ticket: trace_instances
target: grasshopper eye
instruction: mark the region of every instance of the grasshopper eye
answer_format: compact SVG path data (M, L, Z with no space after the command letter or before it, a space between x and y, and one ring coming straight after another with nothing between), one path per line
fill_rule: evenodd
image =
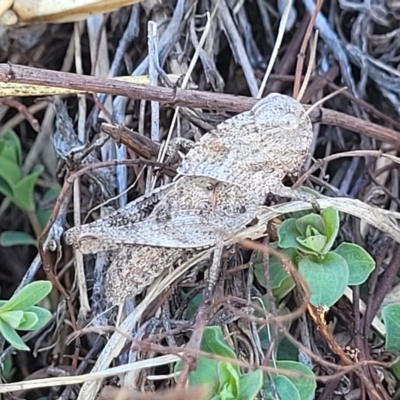
M280 120L280 125L282 128L289 129L294 129L298 128L299 124L298 119L293 113L288 113L284 115L283 115Z
M211 191L215 188L214 187L213 183L210 183L210 182L206 184L206 189L210 191Z

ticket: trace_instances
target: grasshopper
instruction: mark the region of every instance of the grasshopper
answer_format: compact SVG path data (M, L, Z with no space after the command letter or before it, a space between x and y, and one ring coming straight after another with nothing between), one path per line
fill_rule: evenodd
M289 96L274 93L261 100L249 111L234 116L204 135L187 154L178 169L179 177L173 183L157 189L132 202L103 219L68 230L65 235L66 242L85 254L112 250L112 262L107 274L107 296L112 303L121 303L124 299L138 294L147 286L165 269L200 249L216 247L213 266L217 264L225 244L233 242L235 235L256 217L258 207L262 206L269 194L305 200L310 200L307 196L283 185L282 181L288 175L295 175L299 172L310 152L313 136L311 121L301 104ZM216 280L217 276L211 275L210 280Z

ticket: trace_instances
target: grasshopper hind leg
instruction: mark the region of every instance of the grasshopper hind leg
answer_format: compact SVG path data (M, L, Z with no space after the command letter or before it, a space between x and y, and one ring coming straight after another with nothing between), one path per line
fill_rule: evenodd
M106 294L109 301L114 304L121 304L126 298L132 298L140 293L148 286L167 268L175 263L178 259L184 255L185 250L179 249L153 247L147 246L125 245L120 248L112 262L110 267L107 272L106 283Z

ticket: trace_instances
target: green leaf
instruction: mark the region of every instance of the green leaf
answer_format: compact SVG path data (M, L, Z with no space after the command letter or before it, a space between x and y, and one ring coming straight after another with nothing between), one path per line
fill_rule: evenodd
M40 210L36 210L36 215L40 225L43 229L45 227L51 216L52 212L52 210L48 209L38 209Z
M316 387L316 381L315 376L312 370L303 364L299 362L293 361L276 361L276 367L280 369L284 369L290 371L296 372L304 376L297 378L287 377L296 388L300 396L300 400L309 400L314 398ZM284 398L291 398L289 397L281 397Z
M273 294L277 302L279 302L287 296L296 286L296 285L292 277L289 275L282 281L280 286L278 288L274 289L273 290Z
M26 285L0 308L0 312L12 310L26 310L30 307L36 304L46 297L50 293L52 286L49 281L37 281Z
M303 252L318 255L306 247L300 244L297 239L302 236L296 225L296 219L292 218L286 220L282 223L278 229L278 245L281 249L285 249L292 248L297 249Z
M2 194L6 197L11 200L13 199L13 187L12 187L0 176L0 194Z
M0 332L4 339L11 344L14 348L18 350L29 351L29 347L25 344L15 330L9 325L0 319Z
M43 166L39 166L35 168L34 172L23 178L14 186L14 195L13 202L21 209L26 212L31 212L35 211L35 204L33 196L34 191L34 187L39 177L44 170Z
M398 381L400 381L400 361L396 363L392 366L392 369L391 369L397 380Z
M220 390L217 395L212 398L212 400L236 400L236 397L232 391L232 387L228 384L230 383L227 383L223 385L223 386Z
M294 248L298 248L299 244L296 238L302 236L296 225L296 218L291 218L282 222L278 229L278 246L283 249Z
M321 215L312 213L299 218L296 221L296 226L302 237L305 237L311 234L313 235L317 232L325 236L326 232L324 221ZM311 233L309 230L310 228L314 228L314 232Z
M45 226L49 220L52 212L52 207L50 207L45 203L49 203L56 199L59 194L61 190L61 189L58 185L53 187L46 191L46 192L41 199L36 214L40 224L42 227L46 227Z
M2 375L4 379L5 382L11 381L13 376L16 371L16 369L13 365L13 359L11 355L4 357L3 364Z
M41 199L41 202L46 203L56 200L61 191L61 187L57 184L57 185L50 187L44 194Z
M241 375L239 378L239 385L240 389L239 393L238 400L251 400L255 399L257 395L262 388L263 384L263 374L261 370L256 370L256 371L246 374Z
M270 345L271 333L269 325L262 327L259 331L259 336L262 348L264 349L268 349ZM270 311L270 308L268 304L268 299L267 295L260 296L266 311ZM284 308L278 310L278 316L282 316L287 315L290 313L289 309L286 307L282 307ZM289 331L292 321L288 320L283 323L284 328ZM277 339L279 344L284 337L284 336L279 330ZM258 317L263 317L261 312L256 311L255 314Z
M17 329L22 330L39 330L49 322L52 316L51 312L41 307L33 306L28 308L25 312L25 314L27 313L31 313L36 315L37 321L34 325L28 328L21 326Z
M320 233L318 230L310 225L308 225L306 229L306 231L305 235L302 235L306 237L317 235L321 234Z
M201 303L202 299L202 293L199 293L193 297L189 302L187 308L186 314L186 318L189 320L196 314L199 307Z
M222 331L219 326L211 326L205 328L203 335L201 346L201 350L214 354L217 354L222 356L231 358L235 359L237 358L235 353L226 343L223 337ZM233 367L240 373L238 366Z
M382 310L382 315L383 319L386 329L386 341L385 346L386 350L391 351L400 351L400 304L391 304L386 306Z
M278 349L276 357L279 360L286 360L297 361L299 358L299 353L298 348L285 337L284 337L280 343Z
M25 232L11 231L6 231L0 234L0 245L6 247L10 247L20 245L32 245L36 247L37 247L37 240Z
M219 392L220 385L218 373L218 361L210 359L200 357L197 361L197 369L189 374L189 383L190 387L200 386L204 386L207 391L207 398L210 398ZM182 368L182 362L178 362L175 366L175 372L179 372Z
M291 276L285 269L282 264L280 259L274 256L272 256L269 261L270 275L271 285L272 289L277 289L281 287L287 280L295 286L295 284ZM278 250L296 266L299 258L299 253L296 249L291 248L287 249ZM264 273L262 276L264 277L263 281L259 280L260 284L265 287L265 278Z
M207 388L208 395L207 398L213 398L213 396L219 393L220 387L220 383L218 371L218 367L219 361L200 357L197 361L197 369L189 374L189 382L190 386L203 385ZM236 359L236 354L226 343L222 334L221 328L216 326L209 327L206 327L204 331L201 346L201 350L209 353L216 354L231 358ZM182 369L182 362L177 362L174 369L176 373ZM231 365L236 374L241 374L238 366Z
M308 255L299 261L299 271L309 284L311 291L311 297L310 302L315 306L325 306L330 307L342 296L348 283L349 269L345 260L338 254L331 252L317 260L312 259Z
M361 247L355 244L349 243L341 243L334 251L334 253L338 254L345 259L348 265L349 269L349 278L348 285L354 286L363 284L367 280L371 273L375 268L375 262L373 258Z
M332 247L337 236L339 229L340 225L339 212L332 207L327 207L322 213L322 218L324 222L325 228L326 230L327 242L324 248L322 249L321 254L326 254Z
M278 394L280 399L301 400L300 395L296 387L290 380L290 379L285 376L276 376L273 381L274 383L275 389ZM269 400L275 400L276 398L275 394L272 392L272 388L268 377L264 382L264 396Z
M35 312L24 311L23 314L23 319L21 323L16 329L20 330L24 330L27 331L32 330L33 327L37 325L38 321L38 318Z
M218 362L218 374L220 386L218 392L221 398L225 397L221 395L224 391L233 395L233 399L237 398L239 391L239 375L238 370L234 368L232 364L225 362ZM225 396L226 399L230 397Z
M227 383L223 385L223 386L218 392L218 394L212 397L211 400L236 400L236 396L232 393L232 387L228 384L230 383Z
M11 161L4 158L0 157L0 176L6 183L11 190L15 185L21 178L22 177L22 173L19 166ZM0 187L0 191L2 189L1 185Z
M13 310L15 311L10 311L0 312L0 319L12 327L12 328L17 329L22 321L24 312L19 310Z
M272 289L276 289L280 287L288 277L290 282L294 283L293 279L292 279L290 274L285 270L279 258L271 256L269 260L269 265L271 285ZM263 253L258 253L254 265L254 274L260 284L265 288L266 284L264 271L263 258L264 257ZM299 255L297 250L292 248L278 250L287 258L293 262L296 266ZM271 247L277 249L277 243L271 243Z
M312 235L314 236L309 236L305 238L297 238L297 241L302 245L308 249L318 254L320 254L326 245L327 241L327 237L324 235Z
M4 134L0 140L0 157L8 160L14 163L19 166L23 165L22 164L22 151L20 141L18 136L14 131L9 131Z

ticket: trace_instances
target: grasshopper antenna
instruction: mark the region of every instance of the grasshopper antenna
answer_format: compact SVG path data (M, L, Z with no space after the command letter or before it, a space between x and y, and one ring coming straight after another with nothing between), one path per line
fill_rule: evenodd
M323 98L319 100L314 104L307 110L305 115L308 115L316 108L321 104L330 99L334 97L340 93L348 89L346 88L348 87L343 87L331 93Z

